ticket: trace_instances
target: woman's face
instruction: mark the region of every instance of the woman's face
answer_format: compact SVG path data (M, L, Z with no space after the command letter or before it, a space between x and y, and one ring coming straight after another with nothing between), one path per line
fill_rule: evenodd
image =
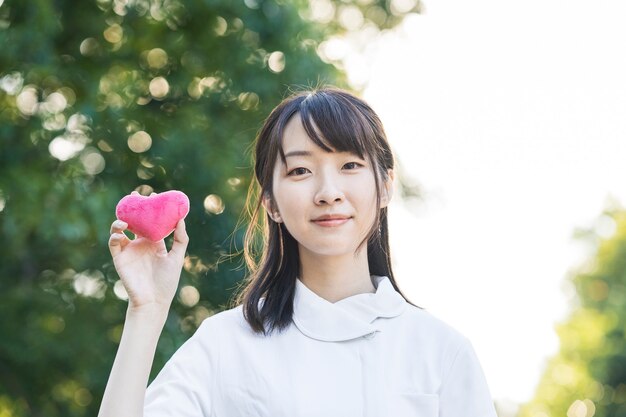
M345 152L327 152L317 146L306 134L299 115L297 114L286 124L283 140L283 147L286 158L286 166L279 157L273 171L273 193L279 216L274 215L266 199L263 204L274 220L282 222L293 237L298 241L300 256L331 256L352 255L372 227L379 210L376 206L376 188L373 167L370 161L362 160L356 155ZM386 207L388 200L384 191L381 195L381 207ZM393 180L393 171L389 170L390 179L386 186L390 187ZM331 215L335 220L323 220L319 217Z

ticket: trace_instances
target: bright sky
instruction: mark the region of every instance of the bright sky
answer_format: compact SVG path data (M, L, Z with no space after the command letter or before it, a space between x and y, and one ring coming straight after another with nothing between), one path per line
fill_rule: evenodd
M393 148L407 172L421 184L427 194L425 203L411 209L396 202L390 209L390 224L396 276L410 298L469 337L479 355L494 398L504 406L531 399L546 360L559 349L554 325L567 317L573 289L565 284L568 271L582 263L589 248L570 239L575 228L596 226L608 234L611 224L596 222L610 196L626 204L626 56L624 52L626 3L620 1L530 0L525 2L496 0L427 0L425 14L407 19L402 26L371 44L364 57L346 61L348 73L355 79L370 78L364 96L382 118Z

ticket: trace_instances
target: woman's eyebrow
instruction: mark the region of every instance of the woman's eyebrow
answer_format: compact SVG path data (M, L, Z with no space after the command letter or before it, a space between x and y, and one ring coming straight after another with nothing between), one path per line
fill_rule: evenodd
M297 151L292 151L285 154L285 158L292 156L312 156L312 154L310 151L300 150L295 150Z
M296 151L291 151L286 153L285 155L285 159L291 156L303 156L310 157L314 156L312 152L304 150L294 150ZM346 152L331 152L334 153L347 153L355 156L361 158L356 153L352 152L344 151Z

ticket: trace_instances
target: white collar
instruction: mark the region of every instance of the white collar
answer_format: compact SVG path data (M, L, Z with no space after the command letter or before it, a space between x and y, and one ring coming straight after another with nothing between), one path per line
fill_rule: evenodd
M294 305L293 320L298 329L307 336L322 341L344 341L360 337L380 330L372 323L379 317L389 318L397 316L404 312L407 304L405 300L393 287L388 277L372 275L372 281L376 288L376 292L357 294L332 303L319 296L311 290L297 277L294 298Z

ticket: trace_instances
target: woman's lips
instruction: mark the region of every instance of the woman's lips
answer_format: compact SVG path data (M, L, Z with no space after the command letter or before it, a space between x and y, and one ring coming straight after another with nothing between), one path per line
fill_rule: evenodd
M312 221L316 224L323 227L334 227L339 226L347 222L351 218L340 218L336 219L330 219L318 220Z

